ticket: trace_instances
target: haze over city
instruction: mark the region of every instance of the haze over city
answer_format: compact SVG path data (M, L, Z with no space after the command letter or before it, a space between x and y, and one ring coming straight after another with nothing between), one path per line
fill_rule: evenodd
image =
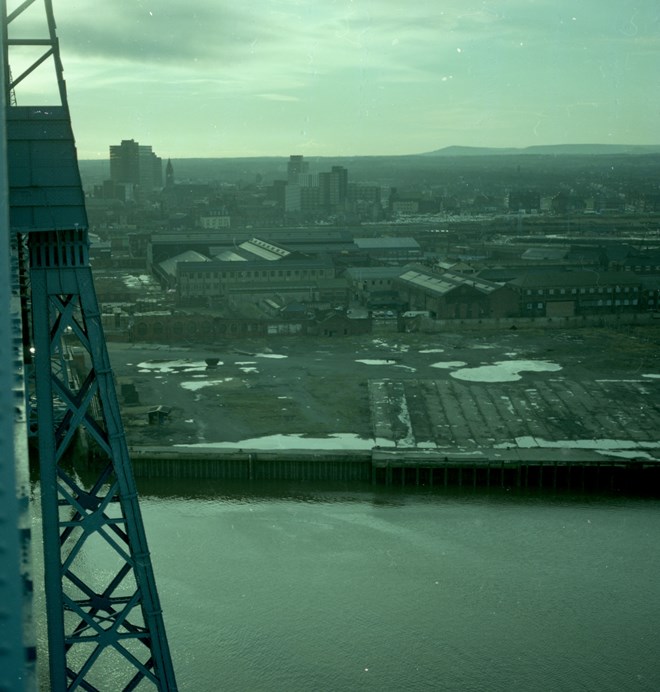
M372 1L262 0L244 4L213 0L114 1L82 0L57 3L58 31L80 159L108 158L107 144L129 138L151 143L164 157L282 156L294 151L310 157L421 153L452 145L508 147L566 143L656 144L660 91L657 81L660 11L656 0L641 0L635 3L501 0L486 3L473 0Z

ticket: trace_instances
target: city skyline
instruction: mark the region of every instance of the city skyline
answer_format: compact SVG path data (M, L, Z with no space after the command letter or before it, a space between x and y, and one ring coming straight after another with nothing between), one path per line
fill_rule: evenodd
M657 144L660 91L657 74L660 39L660 9L653 0L641 0L633 7L612 7L596 2L498 0L490 3L460 0L408 4L397 1L323 3L316 0L264 0L239 7L211 0L99 3L91 0L56 5L60 43L79 158L107 159L108 143L130 138L149 143L163 158L202 157L284 156L294 151L307 156L332 156L416 154L454 145L504 147L575 143Z

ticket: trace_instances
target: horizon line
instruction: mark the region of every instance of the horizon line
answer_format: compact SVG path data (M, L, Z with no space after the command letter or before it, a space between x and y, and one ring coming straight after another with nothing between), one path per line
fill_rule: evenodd
M462 150L488 150L493 152L504 151L523 152L530 149L551 148L589 147L616 148L656 148L660 150L660 143L643 144L615 143L603 143L593 142L581 143L569 142L558 144L538 144L519 146L466 145L461 144L447 145L440 148L411 153L347 154L300 154L305 158L400 158L422 156L453 149ZM188 159L208 160L223 159L287 159L291 156L299 154L286 153L288 154L251 154L235 155L225 154L198 156L194 155L176 156L160 156L162 160L171 159L175 160ZM109 151L107 156L90 158L81 156L80 161L109 161Z

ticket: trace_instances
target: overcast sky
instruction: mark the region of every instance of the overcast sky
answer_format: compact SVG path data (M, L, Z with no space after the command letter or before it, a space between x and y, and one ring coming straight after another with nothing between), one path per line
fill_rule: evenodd
M656 0L161 0L53 0L75 134L80 158L108 158L108 145L130 138L151 146L161 157L186 157L407 154L429 151L450 145L503 146L568 143L660 144L660 2Z

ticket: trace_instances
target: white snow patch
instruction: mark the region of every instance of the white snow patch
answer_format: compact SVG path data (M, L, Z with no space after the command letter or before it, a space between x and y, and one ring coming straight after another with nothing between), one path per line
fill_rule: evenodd
M610 456L627 459L644 459L652 461L657 461L656 457L655 457L647 452L643 452L634 450L620 451L613 451L609 450L606 452L602 450L596 450L595 449L596 453L606 454Z
M637 379L598 379L594 382L603 383L629 383L638 384L644 381L643 380Z
M530 436L515 437L515 444L520 448L526 449L535 448L546 448L557 449L564 448L583 449L599 451L622 450L656 449L660 449L660 442L637 441L631 440L621 440L601 438L595 439L559 440L547 440Z
M420 354L435 353L443 353L445 349L439 348L432 348L428 349L424 349L419 351Z
M257 368L255 367L240 367L242 368L238 368L244 373L257 373L259 372Z
M460 369L449 374L457 379L468 381L483 382L500 382L517 381L521 379L520 372L524 371L545 372L553 372L561 370L561 366L548 361L513 360L511 361L500 361L493 364L471 368Z
M284 359L288 357L287 355L270 353L258 353L254 356L258 358L280 359Z
M500 398L505 402L505 404L511 415L515 415L515 409L513 404L510 399L506 396L502 395Z
M660 379L660 374L642 374L642 378L643 377L651 379Z
M372 449L377 443L381 446L394 446L391 441L360 437L353 433L333 433L321 438L313 437L306 437L302 434L279 434L255 438L250 438L235 442L222 442L190 444L177 444L176 447L197 448L225 448L258 449L270 450L275 449L325 449L329 450L342 449L354 450L359 449Z
M415 447L415 439L412 427L412 423L407 403L406 397L404 396L398 399L399 411L396 418L406 427L406 435L397 441L397 446L404 447Z
M383 359L358 359L354 362L362 363L368 365L391 365L397 362L393 360Z
M194 381L185 382L181 383L181 387L187 390L192 391L196 391L203 388L220 384L231 381L235 378L229 377L224 379L216 380Z
M194 361L182 359L181 360L161 361L146 361L138 364L139 372L146 372L171 373L176 372L186 373L195 372L205 372L208 368L206 361ZM223 365L223 362L218 362L218 365Z

